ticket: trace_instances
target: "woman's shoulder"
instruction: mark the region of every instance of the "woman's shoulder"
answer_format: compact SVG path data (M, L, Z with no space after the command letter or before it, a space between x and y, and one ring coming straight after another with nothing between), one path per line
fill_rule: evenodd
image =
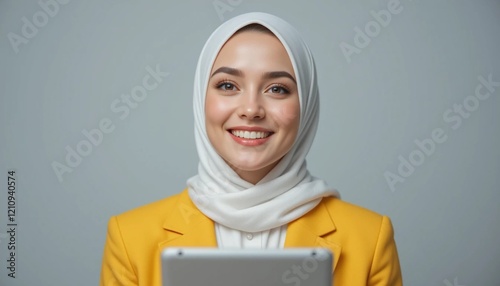
M189 197L186 189L184 191L156 201L131 209L115 216L120 222L125 223L134 223L143 224L145 221L150 222L157 220L161 223L169 214L171 212L178 206L180 201L185 201L190 202Z
M384 215L364 207L342 200L336 197L326 197L322 200L322 204L326 207L330 215L330 216L337 226L347 225L351 225L356 224L357 227L364 226L370 228L370 226L377 228L384 221L390 219Z
M331 196L323 198L322 202L332 211L337 212L348 212L358 214L364 216L369 216L369 217L373 216L377 217L382 215L367 208L361 206L341 199L336 197Z

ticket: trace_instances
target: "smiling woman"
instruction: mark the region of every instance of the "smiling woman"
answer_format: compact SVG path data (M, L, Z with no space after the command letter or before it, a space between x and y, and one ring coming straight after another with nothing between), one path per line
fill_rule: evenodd
M178 246L210 246L222 248L260 248L325 247L334 253L333 278L335 285L402 285L401 272L390 218L340 200L338 193L323 180L312 176L307 169L306 156L312 144L319 122L319 97L314 60L309 49L295 29L280 18L264 13L248 13L236 17L226 22L213 32L202 50L195 75L194 96L195 139L199 158L198 174L187 181L187 188L179 194L110 218L101 274L101 285L161 285L159 255L164 248Z
M256 184L268 173L291 148L298 132L300 108L297 86L292 64L283 45L270 31L263 33L259 30L252 29L256 24L245 27L229 39L219 53L213 65L206 96L206 126L208 138L218 153L241 178L251 183Z

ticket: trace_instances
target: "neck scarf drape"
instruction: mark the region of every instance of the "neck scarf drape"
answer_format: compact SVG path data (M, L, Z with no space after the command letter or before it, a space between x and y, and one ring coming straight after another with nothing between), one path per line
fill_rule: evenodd
M328 187L325 181L314 177L308 172L305 158L311 146L317 129L319 117L319 94L317 84L315 64L311 52L298 33L292 26L280 18L266 13L254 12L237 16L220 25L210 36L202 50L196 69L194 87L194 103L193 101L196 146L199 157L198 174L187 181L189 195L199 210L214 221L225 226L247 232L254 232L268 230L288 223L300 217L312 209L326 196L339 196L338 192ZM296 77L300 104L300 119L298 135L291 149L269 173L255 185L240 178L236 173L217 153L211 144L207 135L205 124L205 98L210 72L218 53L226 41L239 29L253 23L261 24L274 33L284 46L292 63Z

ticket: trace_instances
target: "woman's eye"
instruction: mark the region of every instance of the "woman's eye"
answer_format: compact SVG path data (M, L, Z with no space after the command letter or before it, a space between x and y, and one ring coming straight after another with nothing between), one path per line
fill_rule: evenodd
M224 83L222 83L217 86L219 89L226 90L234 90L236 89L234 85L234 84L226 82Z
M289 93L288 89L285 88L281 86L274 86L272 87L268 90L272 93L288 94Z

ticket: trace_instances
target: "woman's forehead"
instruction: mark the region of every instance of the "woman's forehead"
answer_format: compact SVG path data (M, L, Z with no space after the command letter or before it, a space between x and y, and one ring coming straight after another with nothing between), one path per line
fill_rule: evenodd
M230 37L222 47L219 52L212 66L211 73L223 66L229 66L238 69L246 69L250 70L255 69L256 71L267 70L284 70L291 74L295 80L295 74L292 63L287 51L279 39L272 34L265 33L258 31L244 31L246 32L237 33Z

